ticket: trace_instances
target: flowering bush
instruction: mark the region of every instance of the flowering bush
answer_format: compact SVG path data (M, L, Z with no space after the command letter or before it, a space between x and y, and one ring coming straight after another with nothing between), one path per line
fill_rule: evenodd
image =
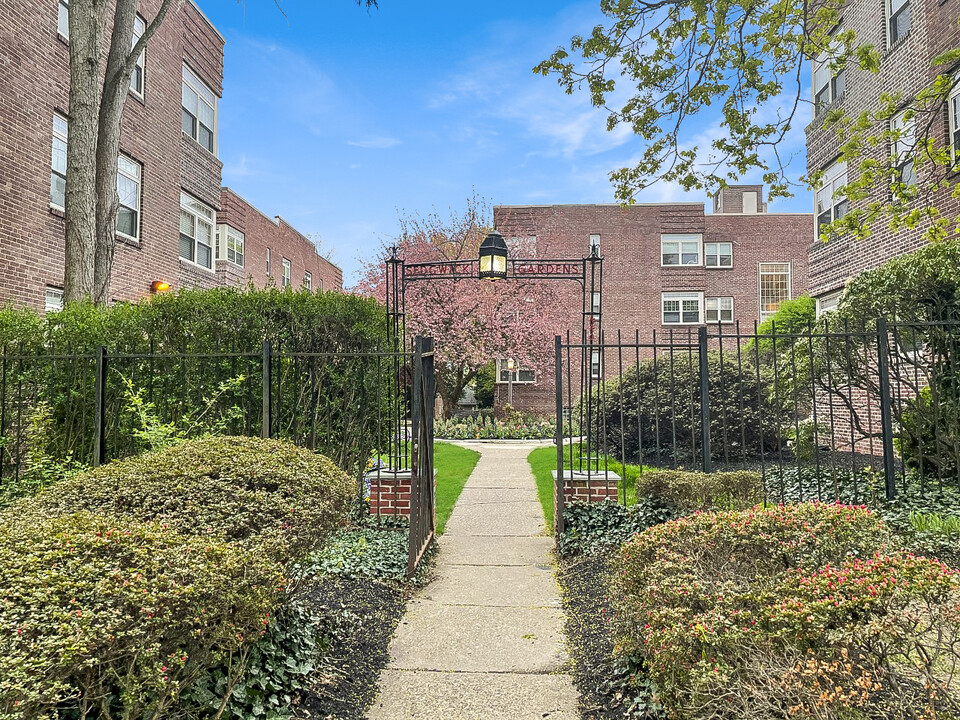
M463 440L512 439L553 439L556 435L556 422L551 419L536 418L512 412L506 419L496 419L486 416L475 418L452 418L448 420L437 420L435 427L435 433L438 438Z
M960 582L955 574L937 561L895 553L888 532L876 515L865 508L816 503L691 516L649 529L623 547L611 584L619 652L642 657L644 670L657 689L658 699L672 716L687 718L912 718L955 717L959 704L954 672L960 662Z

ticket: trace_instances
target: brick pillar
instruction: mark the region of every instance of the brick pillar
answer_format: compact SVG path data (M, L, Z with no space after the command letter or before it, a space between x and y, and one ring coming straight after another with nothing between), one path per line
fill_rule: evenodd
M599 471L590 473L589 478L586 472L575 472L565 471L564 478L564 501L566 505L573 501L590 502L600 502L608 499L617 502L620 477L616 473ZM554 481L558 475L554 470Z
M409 471L395 473L382 471L378 474L374 474L369 478L370 486L370 514L375 516L380 515L410 517L411 485L411 475Z

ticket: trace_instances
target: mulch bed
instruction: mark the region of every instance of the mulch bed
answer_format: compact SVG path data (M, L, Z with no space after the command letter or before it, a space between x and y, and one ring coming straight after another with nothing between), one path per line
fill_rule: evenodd
M562 563L559 575L564 607L567 615L566 632L573 661L573 678L579 693L579 709L583 720L601 720L645 717L642 712L629 712L634 698L624 693L628 673L621 663L616 662L613 654L614 642L612 627L609 621L611 611L607 596L607 581L610 571L606 558L600 555L577 557Z
M310 691L301 698L295 712L296 717L317 720L362 720L376 697L380 672L389 662L389 643L404 613L410 589L399 584L367 578L357 579L329 576L319 579L308 594L315 607L324 609L332 614L344 617L346 630L338 634L330 653L312 680Z

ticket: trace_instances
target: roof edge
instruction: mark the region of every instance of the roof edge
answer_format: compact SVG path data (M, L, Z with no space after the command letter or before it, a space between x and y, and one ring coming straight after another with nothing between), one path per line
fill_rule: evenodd
M195 0L187 0L188 2L199 14L203 18L224 44L226 44L226 41L224 37L199 6Z

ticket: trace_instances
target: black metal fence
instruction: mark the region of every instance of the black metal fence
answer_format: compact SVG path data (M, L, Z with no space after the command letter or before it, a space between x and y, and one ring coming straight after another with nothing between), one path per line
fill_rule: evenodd
M381 465L406 468L409 441L404 432L409 411L407 392L397 396L391 374L407 375L411 353L375 349L368 352L310 353L289 351L266 343L255 351L202 354L112 352L102 347L91 353L61 352L52 348L41 354L25 354L9 347L0 358L0 485L22 480L45 458L61 464L91 466L139 453L171 437L189 437L208 433L283 438L325 454L356 477L361 488L367 475Z
M637 477L652 468L680 468L705 472L745 469L759 473L758 499L771 502L810 500L863 502L880 493L892 498L907 487L939 491L951 485L960 489L960 323L889 323L882 319L860 327L832 324L827 318L813 327L742 331L739 324L677 329L653 334L650 338L603 337L595 346L557 339L557 411L573 421L573 430L559 437L566 477L585 477L587 485L609 485L612 471L621 477L616 490L621 502L633 501Z

